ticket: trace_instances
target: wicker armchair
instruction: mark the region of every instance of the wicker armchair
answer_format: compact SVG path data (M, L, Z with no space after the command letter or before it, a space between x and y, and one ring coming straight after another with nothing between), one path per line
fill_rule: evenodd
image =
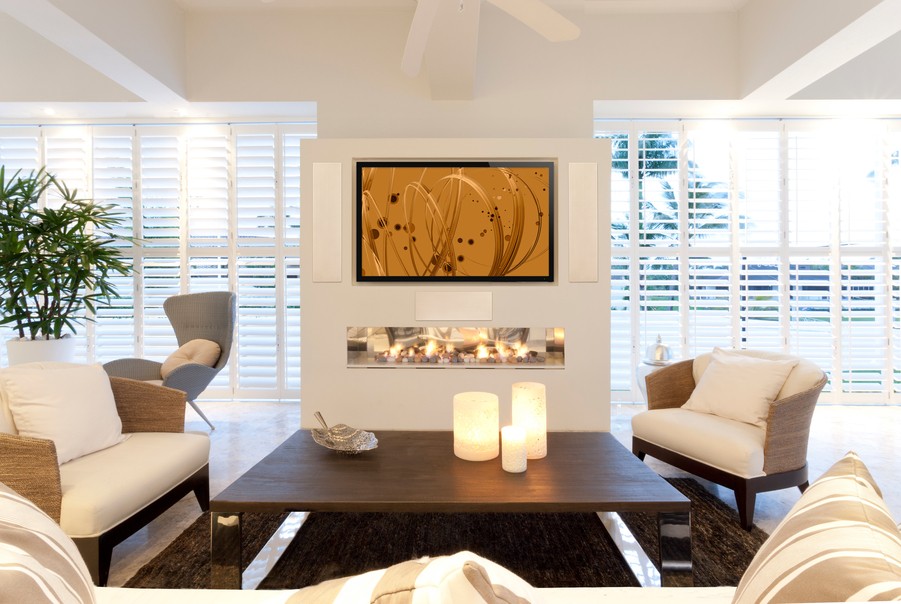
M204 391L228 361L234 335L236 298L233 292L205 292L201 293L173 296L165 300L163 305L166 315L173 327L179 347L194 339L210 340L219 344L221 352L218 360L212 367L195 363L189 363L179 367L162 379L161 372L162 363L146 359L134 358L118 359L104 364L104 368L109 375L159 383L164 386L177 389L185 392L187 402L211 428L216 429L194 400Z
M0 481L32 501L62 526L78 547L96 584L106 585L113 548L157 517L187 494L193 491L203 511L209 509L209 438L204 434L184 434L185 396L180 391L138 381L114 377L110 380L123 431L132 437L116 445L59 465L54 441L0 433ZM151 484L145 488L142 479Z
M733 490L742 526L749 530L752 525L757 493L795 487L803 492L808 485L807 449L812 416L819 395L827 380L825 374L809 361L801 360L793 371L795 378L788 380L771 406L764 428L682 408L695 389L699 362L709 360L709 354L661 368L647 376L648 410L633 417L632 451L641 459L649 455L683 470ZM751 356L780 359L795 358L784 355L746 351Z

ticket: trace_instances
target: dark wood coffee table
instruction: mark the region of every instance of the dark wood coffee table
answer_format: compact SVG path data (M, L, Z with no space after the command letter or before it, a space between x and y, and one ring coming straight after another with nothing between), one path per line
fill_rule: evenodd
M343 455L316 445L308 431L299 431L210 501L212 586L216 588L242 588L240 535L242 512L280 513L290 511L487 513L492 512L647 512L658 515L661 582L667 586L691 586L690 500L633 455L609 433L589 432L548 433L548 456L541 460L529 460L526 473L512 474L502 470L500 457L486 462L468 462L453 456L453 433L434 431L379 431L379 448L355 456Z

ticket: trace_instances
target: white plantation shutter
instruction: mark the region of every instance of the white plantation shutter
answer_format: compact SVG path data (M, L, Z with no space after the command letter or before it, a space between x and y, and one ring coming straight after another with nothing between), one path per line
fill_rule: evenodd
M740 348L764 350L781 350L784 342L782 317L785 299L779 260L775 257L765 257L747 256L742 258L739 271L740 279L739 317L741 333Z
M688 259L688 315L692 355L710 351L715 346L729 348L733 347L732 292L731 279L732 269L730 260L726 258L713 258L693 257Z
M890 382L891 376L887 374L887 355L889 351L887 344L886 306L887 302L884 260L874 257L852 257L846 256L842 258L841 273L841 349L842 391L854 393L880 392L884 383ZM877 345L881 341L886 343L882 346Z
M143 358L162 361L178 347L174 332L163 309L163 304L166 298L181 293L181 265L177 256L144 256L140 288L143 303L142 312L143 331L138 355Z
M681 238L679 221L682 210L679 205L679 188L678 178L673 177L679 170L678 149L672 146L672 141L678 141L679 132L664 132L646 131L640 133L637 146L637 162L639 194L638 205L638 238L641 245L654 246L677 245Z
M616 390L631 390L631 383L632 367L637 361L632 354L632 337L633 332L632 319L632 312L633 304L630 274L630 259L625 257L613 257L611 267L611 317L610 321L611 333L611 387Z
M283 220L283 245L287 247L297 247L300 243L300 147L302 139L313 138L308 134L285 134L283 138L282 153L282 198Z
M839 182L837 168L839 163L830 137L822 132L789 132L788 139L788 181L789 243L799 246L821 247L830 245L833 225L836 219L835 211L838 201Z
M189 247L224 246L229 245L229 148L228 133L224 128L211 128L209 133L206 127L198 133L192 133L187 140L187 226Z
M890 337L892 345L891 352L892 363L891 392L897 394L901 394L901 257L893 256L891 260L891 326Z
M179 247L181 227L180 211L182 194L181 181L183 146L177 134L163 134L154 129L145 134L139 133L141 220L140 236L144 247Z
M117 206L122 222L115 232L121 235L131 237L135 236L134 221L134 204L135 188L133 147L134 143L133 129L125 128L121 130L106 129L92 137L92 181L93 199L98 203ZM133 274L128 276L114 275L113 280L118 296L110 300L110 305L99 305L92 328L92 360L96 362L107 362L115 359L135 356L135 344L136 322L135 279ZM134 251L129 243L117 244L133 257Z
M285 375L284 379L287 392L293 392L299 397L300 387L301 318L300 279L300 271L299 258L295 255L283 257L283 265L285 269L284 285L285 299L283 310L284 322L284 337L281 341L284 346Z
M63 126L46 129L44 133L44 162L49 172L65 183L70 191L75 190L77 199L90 199L93 193L90 187L91 159L91 136L90 129L85 127ZM46 203L52 206L58 206L61 200L51 187L48 191Z
M275 382L279 365L273 361L279 346L278 314L276 298L276 266L275 259L270 257L244 257L239 259L237 268L240 309L238 317L238 349L241 362L238 368L238 386L243 389L265 389Z
M638 400L631 373L647 345L660 333L677 358L685 358L719 345L788 352L813 360L825 370L830 380L821 402L896 402L901 400L901 150L901 121L843 122L839 120L730 121L632 123L598 122L597 136L614 140L613 184L611 205L612 281L612 397ZM628 274L628 283L638 283L639 307L626 311L628 285L617 280ZM634 342L631 363L624 363L624 340Z
M641 334L640 347L642 353L655 342L658 334L676 359L683 355L682 343L682 312L684 303L682 294L678 259L661 256L639 258L639 294Z
M299 398L300 368L299 214L301 141L315 136L315 123L287 125L81 126L0 128L0 165L31 171L45 164L83 196L119 206L126 219L119 233L140 238L141 246L121 245L134 270L134 275L114 279L120 296L109 308L99 308L95 321L79 331L79 360L92 362L132 356L162 360L174 351L178 343L162 307L165 298L182 293L221 290L238 292L238 319L234 350L229 363L203 397Z
M34 128L5 127L0 129L0 165L5 166L5 176L8 180L19 169L24 175L43 166L39 132Z
M792 352L813 361L831 376L836 349L835 344L836 336L834 328L835 314L832 308L835 284L831 281L831 259L827 257L792 257L789 262L788 270L789 286L789 316L791 337L790 348Z
M687 182L687 214L689 243L694 246L715 247L729 246L732 239L730 228L732 207L730 186L731 180L730 150L731 132L718 130L696 130L687 132L687 147L684 159ZM702 166L698 159L703 157L708 160Z
M780 153L781 136L779 131L743 131L735 133L732 143L734 157L737 197L733 202L740 224L739 238L742 246L775 246L780 242L782 235L780 216L781 208L781 187L782 177Z
M237 246L251 245L274 246L276 241L276 229L277 215L276 146L274 133L243 134L239 132L235 138L235 173L236 177L235 194L237 210Z

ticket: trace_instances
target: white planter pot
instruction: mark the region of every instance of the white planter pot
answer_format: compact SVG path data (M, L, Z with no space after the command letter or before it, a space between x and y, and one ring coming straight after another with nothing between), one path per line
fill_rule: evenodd
M44 362L51 361L70 362L74 361L75 343L75 338L65 337L58 339L44 340L12 339L7 341L7 357L9 366L31 362Z

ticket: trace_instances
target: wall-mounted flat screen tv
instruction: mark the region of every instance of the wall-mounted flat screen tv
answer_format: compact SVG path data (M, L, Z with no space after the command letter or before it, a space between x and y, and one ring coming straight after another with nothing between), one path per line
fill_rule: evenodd
M355 163L356 191L355 235L356 239L356 279L363 282L412 281L452 282L459 281L520 282L552 282L554 278L554 223L555 163L551 161L360 161Z

